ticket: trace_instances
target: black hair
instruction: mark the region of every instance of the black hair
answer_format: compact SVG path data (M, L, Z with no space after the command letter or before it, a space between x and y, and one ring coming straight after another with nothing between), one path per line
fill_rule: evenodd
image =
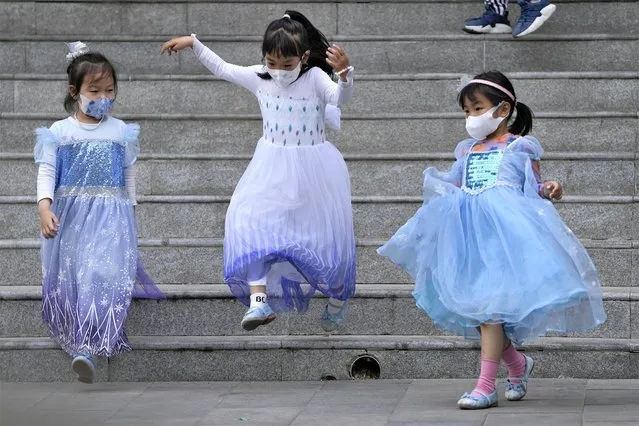
M311 68L318 67L329 75L333 77L333 69L326 61L326 51L330 45L323 33L319 30L301 13L293 10L287 10L284 17L273 21L269 24L265 32L262 45L262 56L271 53L286 57L302 57L306 51L310 52L307 63L302 65L300 77ZM264 79L272 79L268 72L257 74Z
M113 80L115 93L117 94L117 74L115 69L111 62L103 55L97 52L88 52L80 55L73 59L67 68L68 80L68 85L73 86L78 94L86 76L94 74L102 76L111 76ZM68 89L64 102L64 108L68 113L73 114L76 109L77 99L72 96Z
M484 84L478 83L472 83L465 86L458 95L458 100L459 104L463 109L465 100L475 101L477 92L483 94L493 105L497 105L502 102L509 103L511 107L507 122L511 119L512 115L516 110L516 116L514 122L509 126L508 131L513 134L523 136L527 134L532 130L533 118L533 112L528 106L518 101L512 84L508 78L502 73L498 71L490 71L476 75L473 79L480 79L489 81L497 84L509 91L515 98L515 100L511 99L507 94L500 90Z

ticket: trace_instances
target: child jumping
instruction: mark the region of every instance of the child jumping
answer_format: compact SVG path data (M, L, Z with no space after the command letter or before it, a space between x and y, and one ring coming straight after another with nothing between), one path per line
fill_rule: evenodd
M251 330L275 320L275 312L296 309L301 312L307 308L311 297L316 290L329 297L321 322L324 331L333 331L341 325L350 299L355 291L355 245L351 201L350 177L343 156L325 137L325 112L349 101L353 87L352 68L347 54L340 46L329 44L324 35L299 12L288 10L284 16L271 22L266 29L262 44L263 65L243 67L227 63L202 44L194 35L172 39L163 45L162 52L174 53L190 46L201 63L217 76L251 91L258 99L263 119L263 132L251 161L234 191L226 216L224 244L224 268L225 280L236 297L249 307L242 321L243 329ZM340 78L336 84L331 78L335 74Z

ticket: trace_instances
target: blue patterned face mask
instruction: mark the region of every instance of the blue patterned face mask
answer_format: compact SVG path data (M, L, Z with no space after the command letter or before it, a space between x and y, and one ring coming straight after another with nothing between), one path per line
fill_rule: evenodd
M112 108L115 100L111 98L101 98L94 100L90 100L84 96L85 95L80 94L80 102L79 106L81 111L88 116L99 120L108 114Z

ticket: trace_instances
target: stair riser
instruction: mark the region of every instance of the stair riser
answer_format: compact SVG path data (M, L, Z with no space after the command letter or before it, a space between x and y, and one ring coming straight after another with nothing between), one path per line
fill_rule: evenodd
M137 208L139 234L144 238L222 238L224 234L224 222L227 204L223 203L141 203ZM558 210L568 225L580 238L597 239L617 239L630 240L639 238L635 215L639 204L571 203L556 204ZM387 239L419 209L422 203L353 203L355 231L357 238L376 239ZM4 226L3 235L20 235L32 238L37 238L38 217L34 202L33 207L21 208L17 205L0 205L0 212L8 212L0 217L0 225Z
M541 71L601 71L636 71L639 54L636 48L638 40L568 40L522 41L510 39L484 39L479 37L475 39L411 41L347 41L339 42L348 52L352 63L357 67L357 73L463 73L475 74L485 70L497 69L504 72ZM87 42L91 48L102 53L112 60L119 72L129 74L209 74L208 70L200 64L192 53L188 51L174 57L159 56L162 39L156 41L123 41L109 42L103 41ZM7 46L0 54L0 73L64 73L66 69L65 48L63 42L6 42ZM252 65L261 63L260 41L203 41L226 61L240 65Z
M378 35L459 33L465 19L481 15L483 9L476 2L406 3L385 2L360 4L356 3L327 3L288 3L266 2L244 3L123 3L105 2L100 4L90 3L0 3L0 26L8 34L38 34L61 35L94 34L107 35L130 34L152 35L159 34L183 35L195 32L201 34L246 35L262 35L269 21L281 17L287 8L302 11L319 28L326 34ZM544 27L543 34L602 33L637 33L637 28L630 23L638 21L637 7L631 2L581 2L567 3L561 2L555 15ZM98 27L87 26L96 13L108 15L110 19ZM519 7L511 6L511 25L515 24L519 14ZM70 22L67 17L71 14L78 17ZM387 13L390 7L394 13Z
M329 132L328 138L345 154L430 153L439 152L452 154L457 142L467 137L463 117L446 119L393 119L359 120L348 119L348 112L345 112L341 132ZM127 120L138 122L141 127L141 144L143 154L156 153L208 153L252 156L256 142L262 135L262 120L192 120L167 118L162 120ZM536 117L532 134L539 139L547 152L635 152L637 148L637 135L639 131L639 120L635 118L542 118ZM0 136L4 152L32 153L35 139L34 129L38 127L49 127L54 120L6 119L0 121Z
M348 349L323 350L319 349L224 350L208 351L181 350L175 351L139 350L106 360L98 360L98 381L195 381L318 380L328 375L347 380L352 361L359 355L365 354L372 355L378 360L382 379L458 378L475 378L479 373L479 351L475 349L429 350L378 350L367 351L363 346L360 350ZM546 350L529 352L536 362L535 377L606 379L639 379L639 353L604 351L572 351ZM0 381L72 381L77 378L70 372L70 358L60 350L44 349L40 350L16 350L0 351L0 364L9 367L0 371ZM499 377L506 377L506 372L502 370ZM48 368L32 368L46 364Z
M138 195L231 195L248 164L249 160L142 160L138 162L136 181ZM626 160L544 160L542 166L544 180L559 180L564 186L565 193L573 195L633 195L635 191L635 162ZM355 160L348 163L352 186L352 195L357 196L418 196L422 193L423 173L424 167L436 167L442 171L451 168L452 161L417 160L396 161L392 160ZM0 195L34 195L37 169L32 160L0 160Z
M239 335L323 335L319 320L324 309L325 299L321 298L314 299L308 312L304 315L292 314L280 314L275 322L268 326L259 328L253 332L246 332L239 326L246 307L234 299L228 298L212 299L174 299L163 302L147 301L135 301L126 325L127 334L134 336L216 336ZM371 298L357 297L350 305L344 325L339 330L339 335L408 335L439 336L447 334L434 326L428 316L416 307L413 297L381 298ZM47 336L48 332L41 321L41 302L37 300L0 300L0 337L32 337ZM603 304L609 318L606 323L594 330L582 333L551 334L557 336L634 339L639 338L639 318L630 312L639 307L639 302L608 300Z
M154 280L159 284L212 284L223 283L223 258L222 247L145 247L141 248L143 263ZM600 274L602 285L618 287L639 287L639 271L634 267L639 261L639 249L588 249L590 254ZM39 249L5 249L0 252L0 269L7 278L6 285L35 285L41 282ZM412 283L410 276L386 259L377 254L374 247L359 247L357 255L357 282L369 284Z
M118 113L188 113L211 114L259 114L258 102L251 93L220 80L198 81L137 80L121 82L115 109ZM531 80L515 79L514 83L519 99L536 111L596 112L605 111L636 111L639 106L639 79L573 79ZM460 108L456 101L456 80L389 80L384 82L363 80L358 82L352 101L344 110L351 114L413 113L436 112L459 112ZM0 80L0 112L32 113L35 107L41 113L61 113L65 89L64 80Z

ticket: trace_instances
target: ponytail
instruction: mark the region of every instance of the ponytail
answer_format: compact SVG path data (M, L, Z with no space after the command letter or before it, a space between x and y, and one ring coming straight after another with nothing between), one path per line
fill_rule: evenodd
M284 57L293 56L301 58L308 50L309 54L306 64L302 66L300 76L312 68L317 67L326 72L329 76L333 76L333 69L326 61L326 51L330 45L324 34L315 27L311 23L302 13L292 10L287 10L282 18L272 21L268 26L265 32L262 44L262 56L275 53ZM267 71L257 74L263 79L272 79Z
M310 22L302 13L292 10L288 10L284 13L289 16L291 20L299 22L304 28L306 32L306 38L308 45L303 47L304 51L310 51L310 55L307 61L307 68L318 67L331 76L333 75L333 69L326 61L327 57L326 52L330 45L325 35Z
M518 101L516 105L515 104L516 116L514 121L509 127L509 132L513 134L518 135L524 136L528 134L532 130L533 118L533 113L531 109L526 105Z

